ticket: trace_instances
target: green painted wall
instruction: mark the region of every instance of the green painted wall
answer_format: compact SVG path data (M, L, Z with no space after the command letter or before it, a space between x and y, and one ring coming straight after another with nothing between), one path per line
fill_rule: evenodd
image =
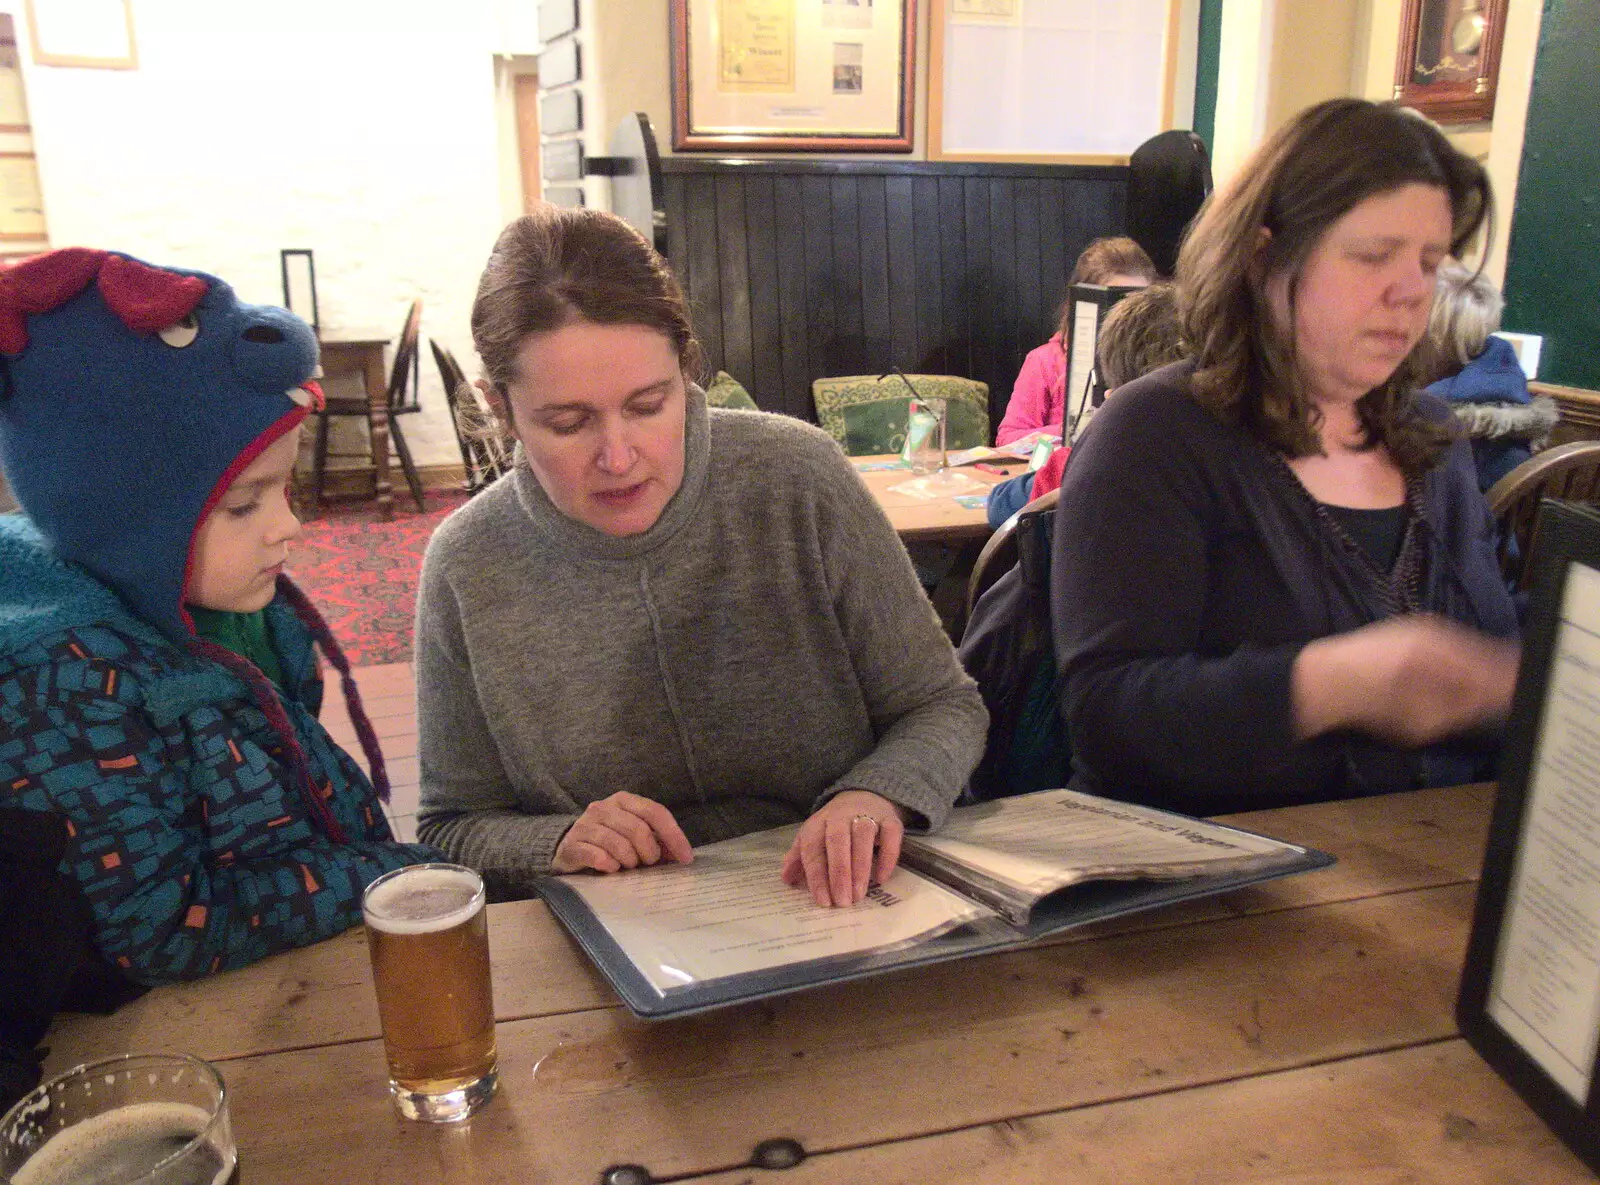
M1546 0L1536 59L1505 284L1505 328L1544 335L1539 371L1541 381L1600 390L1600 78L1600 19L1596 18L1594 0Z
M1212 151L1217 99L1223 0L1201 0L1199 18L1193 124L1193 130L1205 143L1208 153Z

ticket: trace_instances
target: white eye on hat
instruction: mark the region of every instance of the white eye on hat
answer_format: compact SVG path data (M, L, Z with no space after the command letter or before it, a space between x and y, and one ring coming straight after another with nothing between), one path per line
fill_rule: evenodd
M159 336L168 345L176 349L182 349L192 344L197 338L200 326L195 314L191 313L160 331Z

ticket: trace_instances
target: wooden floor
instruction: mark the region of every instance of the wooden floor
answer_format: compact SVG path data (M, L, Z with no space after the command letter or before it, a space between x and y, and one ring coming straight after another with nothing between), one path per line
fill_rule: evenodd
M380 743L391 784L391 798L386 810L397 838L407 843L415 840L419 782L414 673L411 662L359 667L354 672L366 712L371 720ZM321 718L334 740L349 752L365 771L369 767L350 719L340 682L335 676L326 679L325 700Z

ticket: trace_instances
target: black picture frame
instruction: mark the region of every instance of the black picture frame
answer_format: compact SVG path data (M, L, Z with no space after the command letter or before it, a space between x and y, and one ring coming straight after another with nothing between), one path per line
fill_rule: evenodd
M1098 371L1097 354L1100 328L1111 308L1128 295L1141 289L1133 286L1108 286L1079 283L1070 285L1067 300L1072 313L1066 320L1066 330L1062 343L1065 354L1065 389L1063 405L1063 442L1069 444L1073 442L1076 431L1104 402L1108 390ZM1087 314L1093 312L1093 327L1087 325Z
M1521 667L1503 746L1499 783L1456 1010L1457 1025L1469 1043L1591 1171L1600 1172L1600 1050L1588 1068L1586 1098L1580 1103L1517 1035L1494 1015L1497 970L1505 963L1527 966L1521 950L1510 948L1508 913L1525 836L1543 732L1546 725L1553 669L1563 630L1563 599L1575 566L1589 569L1600 582L1600 508L1547 501L1541 506L1534 536L1530 612L1525 626ZM1499 1010L1505 1017L1510 1006L1501 1000Z
M321 330L315 275L313 252L309 249L285 249L280 252L282 287L285 307L308 322L314 330Z

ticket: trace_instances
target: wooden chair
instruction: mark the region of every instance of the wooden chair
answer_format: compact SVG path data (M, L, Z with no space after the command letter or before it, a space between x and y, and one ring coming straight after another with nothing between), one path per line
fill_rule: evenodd
M512 448L489 409L484 406L477 392L467 381L463 371L450 350L436 341L429 341L443 383L455 433L463 460L466 486L469 496L481 491L510 469L512 464Z
M1000 527L986 542L976 561L968 583L965 620L970 621L973 608L978 600L1017 560L1017 527L1024 517L1055 509L1060 493L1059 488L1030 501Z
M418 347L422 303L420 299L411 303L395 352L389 380L386 409L387 428L419 512L426 510L421 481L397 417L420 411L419 393L420 363ZM368 398L364 394L360 397L329 397L318 422L313 469L313 508L319 507L323 498L330 424L334 416L367 418L369 411Z
M1600 441L1585 440L1559 445L1536 454L1495 483L1485 496L1499 528L1497 556L1503 576L1517 589L1524 589L1528 575L1527 561L1532 551L1539 503L1546 498L1585 502L1600 502Z

